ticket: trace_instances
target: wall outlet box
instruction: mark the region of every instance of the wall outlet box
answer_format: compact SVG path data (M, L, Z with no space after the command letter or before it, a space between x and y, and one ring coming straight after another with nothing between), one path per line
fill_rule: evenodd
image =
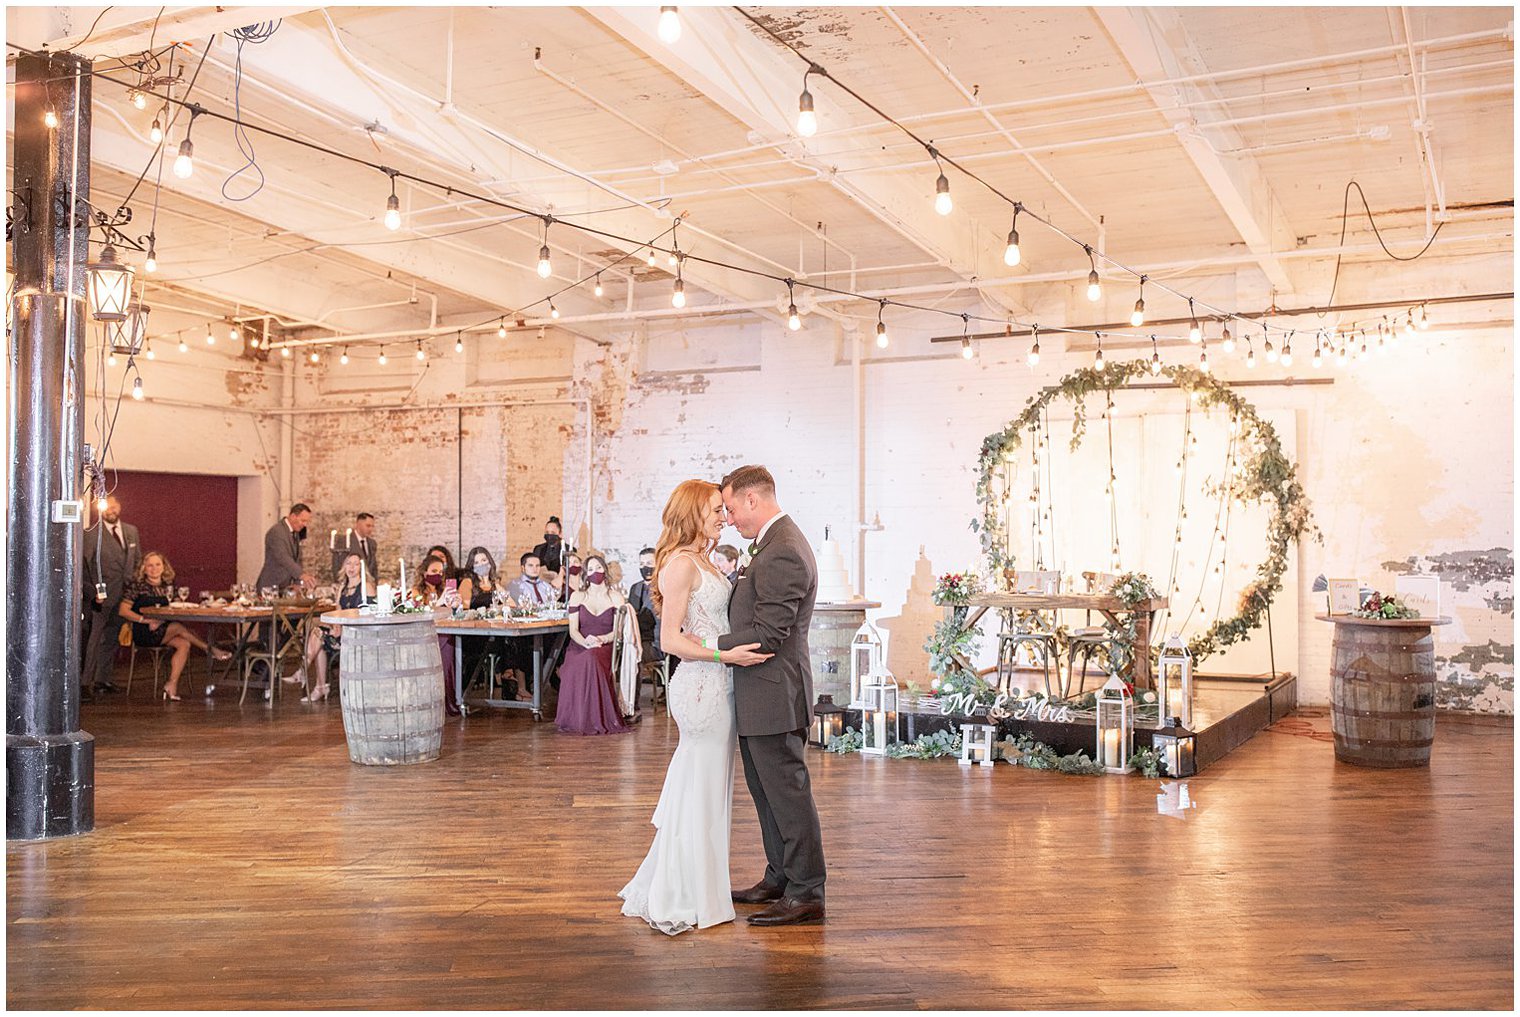
M53 523L60 523L73 524L82 522L84 503L78 500L57 500L52 503L52 514L51 518Z

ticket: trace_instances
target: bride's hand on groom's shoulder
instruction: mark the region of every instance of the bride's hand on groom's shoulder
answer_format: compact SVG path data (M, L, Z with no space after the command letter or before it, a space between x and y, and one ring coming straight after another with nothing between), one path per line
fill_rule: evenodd
M762 663L770 659L774 654L754 652L759 649L760 643L751 643L737 646L723 652L721 658L723 663L732 666L746 667Z

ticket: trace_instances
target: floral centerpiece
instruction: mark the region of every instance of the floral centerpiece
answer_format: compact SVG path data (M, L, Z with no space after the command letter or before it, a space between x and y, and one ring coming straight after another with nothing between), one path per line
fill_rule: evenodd
M1148 574L1141 572L1126 572L1116 580L1110 590L1111 594L1119 598L1127 607L1132 608L1143 601L1158 597L1159 593Z
M1375 592L1364 601L1359 609L1352 612L1353 617L1388 620L1399 619L1410 619L1419 617L1419 612L1406 604L1395 596Z
M982 579L976 572L955 572L941 575L938 579L933 595L935 604L941 606L967 606L972 597L982 592Z

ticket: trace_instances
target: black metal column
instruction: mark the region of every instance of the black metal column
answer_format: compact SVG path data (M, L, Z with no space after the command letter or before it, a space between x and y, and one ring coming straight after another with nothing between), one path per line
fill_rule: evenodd
M20 55L16 67L12 213L15 286L8 358L10 455L7 478L6 647L6 819L8 839L37 839L86 833L94 827L94 742L79 726L81 522L53 522L53 505L79 499L84 406L85 263L89 260L88 233L90 89L88 61L72 55ZM56 128L46 124L49 109L56 115Z

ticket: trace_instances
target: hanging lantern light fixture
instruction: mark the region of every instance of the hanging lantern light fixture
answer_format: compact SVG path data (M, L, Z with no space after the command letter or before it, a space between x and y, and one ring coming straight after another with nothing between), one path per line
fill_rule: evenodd
M133 271L130 266L118 261L114 247L108 243L101 252L100 260L86 265L88 300L92 317L97 321L110 322L120 322L126 318L131 301Z

